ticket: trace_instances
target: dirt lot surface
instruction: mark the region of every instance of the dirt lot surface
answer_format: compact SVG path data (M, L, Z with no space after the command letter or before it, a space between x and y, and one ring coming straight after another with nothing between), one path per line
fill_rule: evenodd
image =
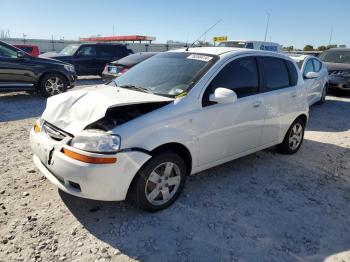
M146 213L125 202L101 202L77 198L60 192L34 168L28 137L30 129L45 107L45 99L24 93L2 93L0 100L0 261L193 261L350 261L350 97L329 97L325 105L312 107L304 143L300 151L292 156L281 155L273 148L233 161L189 178L183 194L173 206L166 210L153 214ZM80 85L88 85L99 81L91 80L81 80Z

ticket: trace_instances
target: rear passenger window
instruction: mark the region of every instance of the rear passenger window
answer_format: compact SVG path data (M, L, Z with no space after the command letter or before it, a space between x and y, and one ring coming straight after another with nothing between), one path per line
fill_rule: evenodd
M312 59L314 67L315 72L319 72L321 70L322 66L322 65L318 60L314 59Z
M286 60L286 62L288 69L290 82L290 86L294 86L297 85L298 79L298 73L297 69L294 64L294 63L288 60Z
M97 55L100 57L113 58L117 57L116 52L117 54L116 49L118 47L112 46L97 46Z
M272 57L260 57L259 59L261 62L264 71L265 85L268 90L281 89L279 88L289 87L290 85L288 70L285 60L283 59Z

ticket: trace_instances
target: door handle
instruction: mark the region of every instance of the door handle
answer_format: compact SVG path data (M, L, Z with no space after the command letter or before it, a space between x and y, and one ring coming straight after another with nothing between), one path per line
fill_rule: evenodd
M253 107L257 108L260 107L261 103L261 101L257 101L253 103Z
M298 95L296 93L292 93L292 97L294 98Z

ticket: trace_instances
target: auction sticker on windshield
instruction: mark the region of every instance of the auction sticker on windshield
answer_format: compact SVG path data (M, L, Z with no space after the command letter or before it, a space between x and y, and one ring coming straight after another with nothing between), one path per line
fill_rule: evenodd
M196 54L192 54L188 56L187 59L190 59L203 61L207 62L211 60L214 57L204 55Z

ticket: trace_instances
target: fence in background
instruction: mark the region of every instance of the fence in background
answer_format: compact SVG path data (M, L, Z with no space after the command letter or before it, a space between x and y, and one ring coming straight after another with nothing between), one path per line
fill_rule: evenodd
M8 43L12 45L17 44L23 44L34 45L38 45L41 53L50 52L58 52L62 50L66 46L70 44L78 44L83 43L76 40L60 40L38 39L34 39L12 38L8 38L4 39L0 39L1 40ZM134 53L139 52L151 51L154 52L160 52L169 50L174 49L183 48L183 45L175 44L163 44L151 43L153 44L147 43L122 43L127 45Z

